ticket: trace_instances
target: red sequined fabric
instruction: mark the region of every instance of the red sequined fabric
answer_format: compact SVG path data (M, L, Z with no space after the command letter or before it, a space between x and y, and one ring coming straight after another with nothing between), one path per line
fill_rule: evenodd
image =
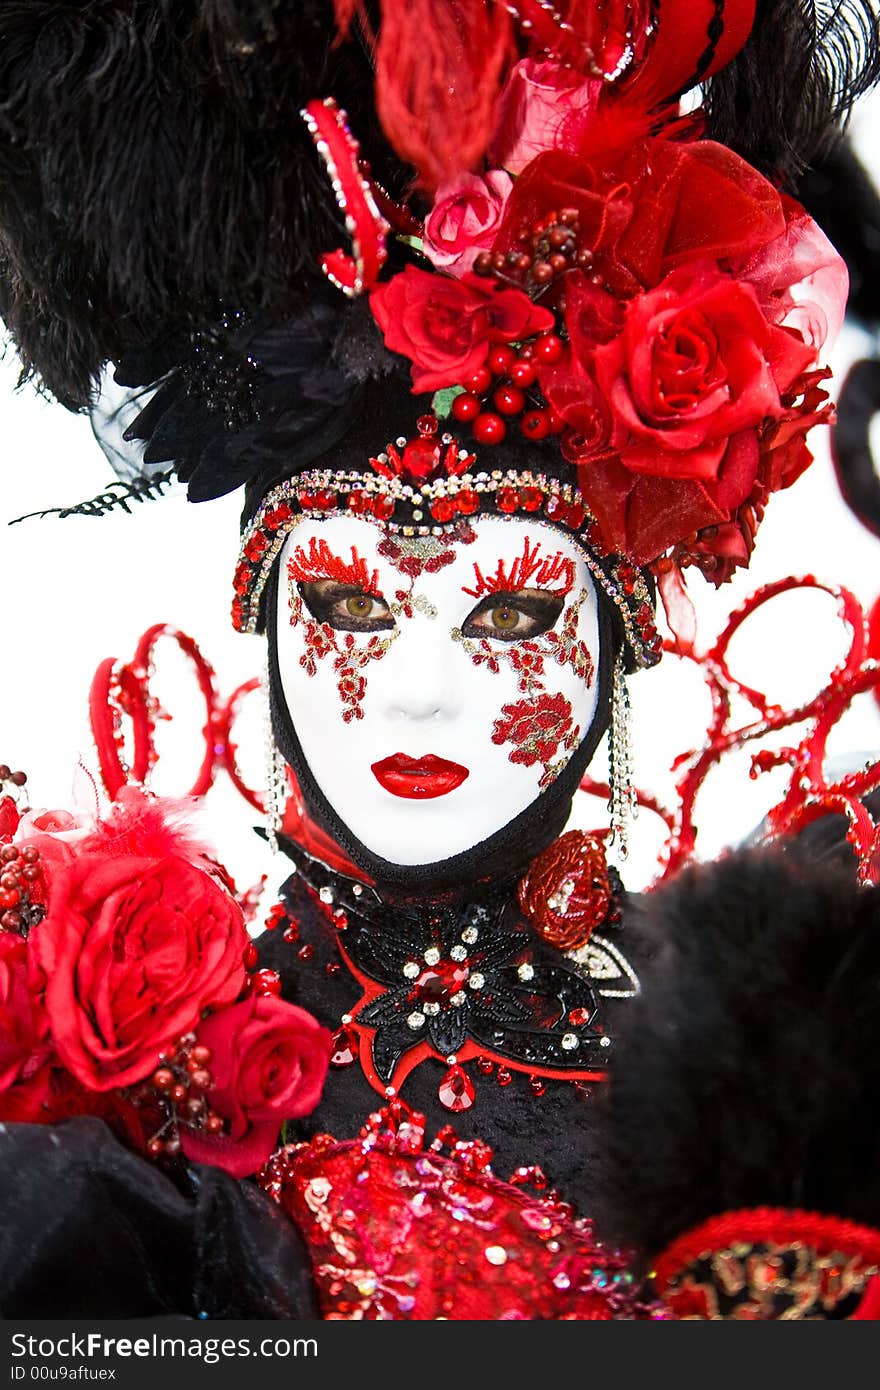
M520 883L518 893L520 906L542 938L562 951L575 949L586 944L592 932L605 918L611 904L611 892L603 845L597 837L575 830L564 833L533 861Z
M655 1307L642 1302L622 1255L596 1242L589 1222L575 1219L570 1208L552 1194L537 1193L518 1185L534 1177L532 1170L520 1170L509 1183L491 1173L491 1151L478 1141L458 1143L448 1127L434 1143L425 1145L424 1118L398 1101L372 1116L358 1140L342 1142L320 1135L309 1144L284 1148L270 1162L259 1180L298 1226L310 1250L323 1316L335 1320L607 1320L665 1316Z
M655 1289L674 1318L681 1320L806 1320L849 1317L872 1321L880 1305L880 1231L843 1218L796 1210L761 1208L723 1213L677 1239L655 1262Z

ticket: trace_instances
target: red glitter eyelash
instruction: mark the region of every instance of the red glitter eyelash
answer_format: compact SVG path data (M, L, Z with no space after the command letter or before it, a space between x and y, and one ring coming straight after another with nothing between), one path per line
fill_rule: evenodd
M351 546L351 561L347 562L332 552L326 540L312 537L307 554L300 545L288 560L288 576L291 581L309 583L323 579L327 579L354 586L376 597L381 597L378 579L378 570L369 571L366 562L358 553L355 547Z
M526 538L523 554L516 559L508 571L503 560L499 560L495 573L486 578L478 563L474 564L476 589L463 588L461 592L477 600L487 594L499 592L515 592L528 586L547 587L561 580L554 592L567 594L573 586L575 575L574 561L558 552L551 556L542 557L540 553L540 542L532 543Z

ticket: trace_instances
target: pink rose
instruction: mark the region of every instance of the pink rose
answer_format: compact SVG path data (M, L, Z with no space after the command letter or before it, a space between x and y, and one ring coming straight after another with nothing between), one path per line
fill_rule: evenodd
M514 66L500 99L496 131L489 149L490 161L516 175L539 154L552 149L573 149L576 131L583 125L583 118L594 114L603 84L600 80L584 81L571 70L553 62L525 58Z
M94 819L62 810L56 809L39 811L31 810L21 816L14 840L18 844L35 833L51 835L70 843L74 843L85 839L94 827Z
M459 277L470 271L479 252L492 246L497 230L501 223L512 186L512 179L504 171L492 170L483 179L479 175L466 173L444 183L438 188L434 204L425 224L424 252L435 266Z

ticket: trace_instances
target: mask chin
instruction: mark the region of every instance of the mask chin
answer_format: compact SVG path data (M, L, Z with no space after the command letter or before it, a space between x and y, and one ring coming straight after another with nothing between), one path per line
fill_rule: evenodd
M268 622L270 704L273 733L278 749L295 774L309 816L381 890L401 896L460 892L465 887L472 892L474 884L517 879L531 860L562 832L570 814L572 799L610 720L612 674L619 641L616 625L604 601L598 608L599 650L596 709L592 723L560 775L521 812L488 837L451 857L424 864L400 864L372 852L351 830L332 807L318 785L297 737L281 678L275 622ZM269 581L266 597L266 612L274 615L278 599L278 566Z

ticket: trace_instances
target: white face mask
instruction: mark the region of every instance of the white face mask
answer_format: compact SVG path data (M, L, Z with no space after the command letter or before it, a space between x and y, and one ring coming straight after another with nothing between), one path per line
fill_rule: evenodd
M485 841L531 805L560 772L591 727L598 701L599 631L595 587L580 549L568 536L531 520L485 517L470 525L471 540L388 536L371 521L343 516L300 522L288 536L280 560L277 642L280 676L292 723L315 782L338 817L373 854L404 867L441 861Z

